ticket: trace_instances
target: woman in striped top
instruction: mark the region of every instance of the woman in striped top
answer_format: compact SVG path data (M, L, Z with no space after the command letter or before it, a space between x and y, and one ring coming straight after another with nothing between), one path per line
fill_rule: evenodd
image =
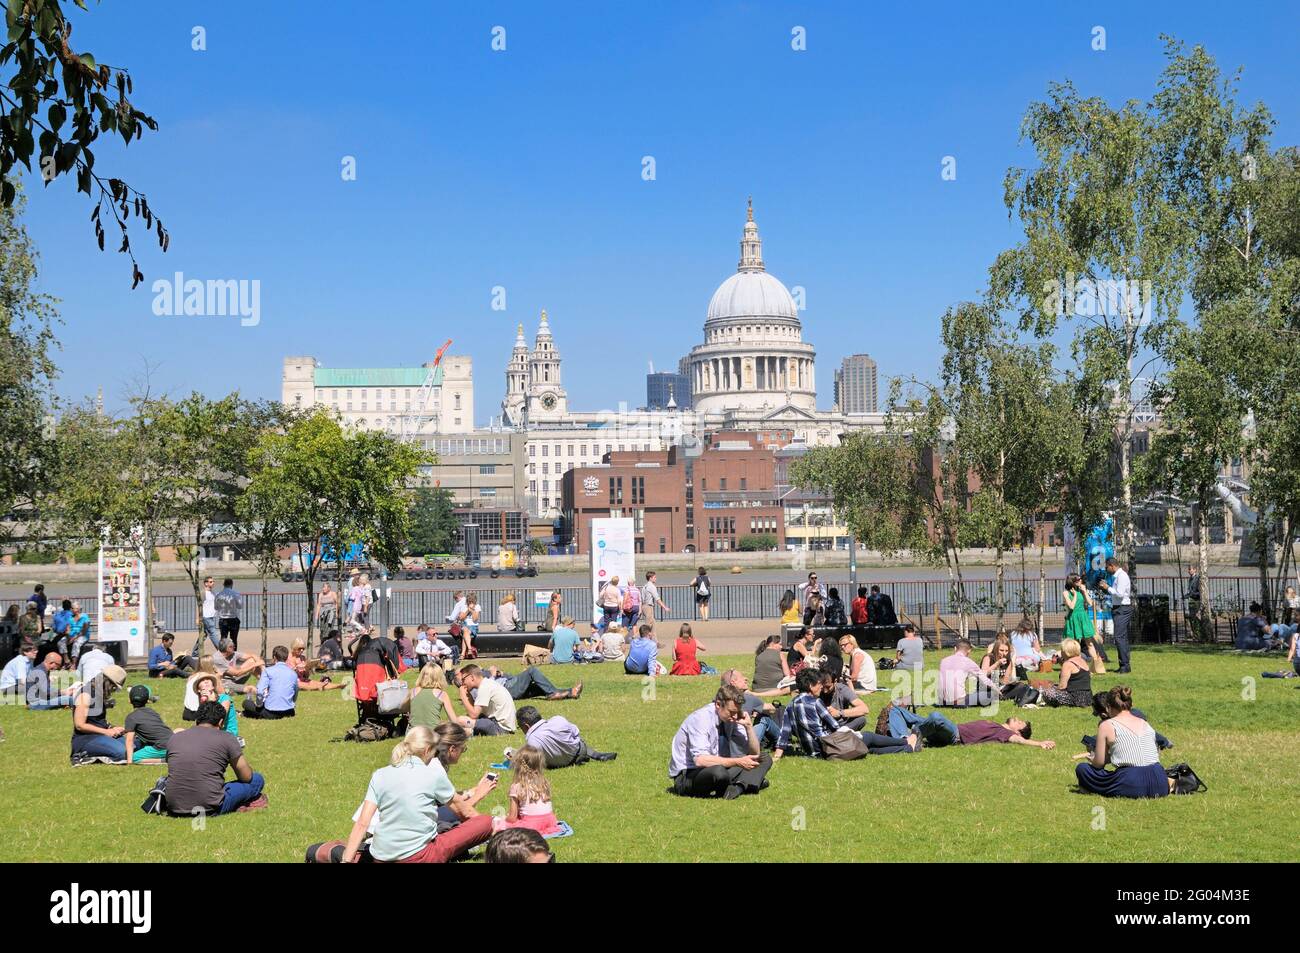
M1109 718L1099 726L1093 758L1076 766L1076 775L1081 791L1108 797L1149 798L1166 796L1172 792L1173 783L1160 763L1154 730L1148 723L1132 714L1132 692L1127 686L1118 686L1107 692L1105 705ZM1105 770L1108 761L1116 767L1114 771Z

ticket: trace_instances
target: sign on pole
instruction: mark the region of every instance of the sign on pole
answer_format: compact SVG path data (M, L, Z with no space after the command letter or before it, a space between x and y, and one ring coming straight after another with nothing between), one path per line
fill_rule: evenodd
M146 652L145 609L147 597L144 562L136 548L129 546L100 545L98 581L99 604L98 641L127 641L127 657L143 656Z
M603 614L596 604L601 588L614 577L618 577L621 583L635 584L635 540L634 521L629 518L596 518L591 521L590 534L590 556L592 599L592 624L600 620Z

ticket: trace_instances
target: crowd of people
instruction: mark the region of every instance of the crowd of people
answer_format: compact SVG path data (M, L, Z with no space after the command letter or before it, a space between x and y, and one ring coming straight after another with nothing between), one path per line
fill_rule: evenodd
M19 620L21 651L0 670L0 694L20 698L32 711L71 711L71 764L165 764L168 772L156 787L165 813L177 816L256 810L268 804L265 778L250 767L239 719L273 720L295 718L300 692L346 690L357 706L357 725L380 724L386 730L360 740L396 740L389 765L373 772L346 839L315 844L307 852L312 862L446 862L486 843L489 862L552 861L546 838L563 832L548 772L618 757L591 745L575 721L519 701L578 701L583 681L559 688L542 668L588 661L619 661L626 673L646 677L720 675L700 659L708 650L688 623L681 623L670 647L656 640L656 625L668 612L651 570L642 588L614 577L596 595L598 614L585 637L555 591L543 621L547 645L530 647L518 672L476 661L481 610L475 593L455 592L443 632L422 621L411 638L402 625L383 637L369 621L374 592L363 574L341 595L324 586L316 617L329 626L313 659L303 639L271 649L269 660L237 649L243 601L228 578L221 590L205 579L199 641L209 640L213 651L177 655L174 635L165 632L147 656L147 678L186 679L180 726L168 725L148 684L131 685L124 721L113 725L109 714L129 677L112 656L88 640L89 619L74 600L63 600L47 628L40 585ZM677 796L733 799L763 791L774 766L787 756L840 760L998 742L1053 751L1056 742L1035 737L1032 724L1022 716L954 722L947 711L974 708L993 715L1001 705L1090 709L1097 722L1074 766L1078 790L1107 797L1158 798L1176 791L1176 779L1159 761L1171 743L1152 726L1125 684L1094 693L1093 676L1105 673L1107 635L1119 653L1118 673L1131 671L1123 612L1128 578L1112 565L1112 624L1104 630L1093 616L1094 595L1077 575L1068 578L1063 597L1065 629L1058 651L1048 653L1030 619L994 636L977 663L973 643L959 638L933 671L926 671L926 644L878 586L860 587L849 605L814 573L780 600L782 632L765 636L755 649L752 676L733 668L723 671L711 701L687 714L669 744L668 777ZM483 813L478 806L499 787L500 773L488 770L472 788L459 792L449 777L475 737L521 734L523 744L505 749L502 769L510 772L503 814ZM1290 648L1288 659L1300 673L1296 619L1270 624L1254 604L1238 625L1239 650ZM877 658L861 646L851 626L897 626L901 635L891 652ZM519 632L523 620L512 592L497 607L498 630ZM706 620L711 586L703 566L690 584L702 621ZM409 668L418 670L411 690L396 706L383 695ZM894 691L872 712L884 669L891 669Z

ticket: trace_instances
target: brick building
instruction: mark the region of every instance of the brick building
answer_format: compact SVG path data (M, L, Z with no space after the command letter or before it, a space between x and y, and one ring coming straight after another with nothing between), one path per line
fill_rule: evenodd
M699 456L687 456L674 447L661 451L607 452L601 464L573 468L563 475L561 542L576 543L578 553L587 553L592 518L626 517L634 520L637 553L722 552L739 548L740 541L747 536L771 536L779 549L785 546L785 525L775 486L775 454L752 433L728 432L708 436Z

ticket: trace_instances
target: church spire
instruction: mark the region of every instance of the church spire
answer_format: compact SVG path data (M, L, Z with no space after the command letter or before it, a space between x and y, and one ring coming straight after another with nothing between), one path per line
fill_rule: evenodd
M524 327L522 323L517 324L517 334L514 346L515 350L526 350L527 346L524 334Z
M741 256L737 271L764 271L765 267L762 256L762 245L753 216L751 195L748 203L747 218L741 243Z

